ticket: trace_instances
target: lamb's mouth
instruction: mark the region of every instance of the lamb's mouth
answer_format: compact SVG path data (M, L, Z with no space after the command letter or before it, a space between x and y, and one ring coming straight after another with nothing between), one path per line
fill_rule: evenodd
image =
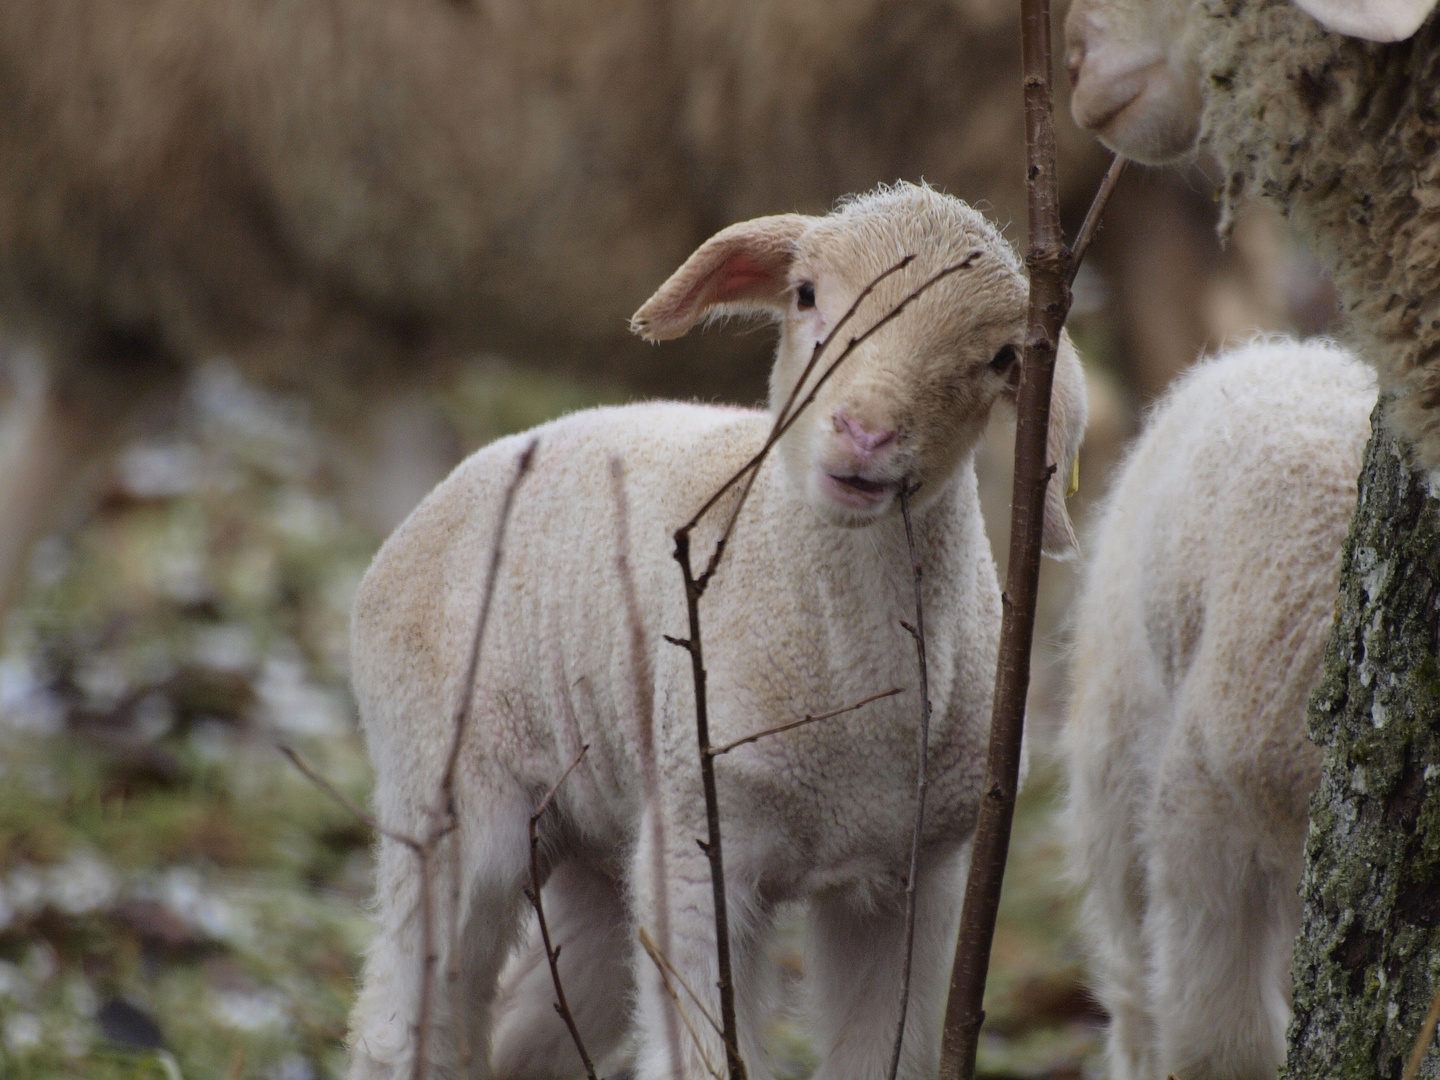
M829 481L833 491L842 501L855 505L871 505L882 502L897 490L896 482L870 480L858 475L838 475L825 472L825 477Z

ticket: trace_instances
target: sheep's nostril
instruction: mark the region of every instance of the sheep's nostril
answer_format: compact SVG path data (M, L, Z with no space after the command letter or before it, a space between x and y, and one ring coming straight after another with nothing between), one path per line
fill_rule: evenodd
M1084 50L1082 46L1076 45L1069 50L1066 59L1066 68L1070 86L1072 90L1077 86L1083 65L1084 59Z
M834 419L837 432L843 433L859 452L867 454L872 453L894 442L898 436L898 431L894 429L879 431L872 431L843 411L836 413Z

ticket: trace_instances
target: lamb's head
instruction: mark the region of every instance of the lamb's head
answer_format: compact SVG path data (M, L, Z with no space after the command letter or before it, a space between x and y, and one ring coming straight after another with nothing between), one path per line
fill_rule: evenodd
M1145 163L1158 164L1179 158L1193 150L1200 130L1205 82L1198 57L1207 29L1198 11L1199 0L1074 0L1066 21L1067 66L1072 86L1072 114L1078 125L1094 130L1110 149ZM1301 11L1335 33L1379 42L1404 40L1412 35L1435 6L1436 0L1293 0Z
M760 311L776 318L782 327L769 389L772 415L805 398L853 338L863 339L817 391L814 401L777 446L791 481L808 505L824 519L839 525L862 526L896 511L901 481L918 486L917 505L936 496L969 458L997 401L1014 397L1026 320L1027 286L1021 262L996 228L966 204L922 186L902 184L847 201L827 217L780 215L734 225L704 243L635 315L631 327L652 341L678 337L702 317ZM1045 536L1046 552L1063 556L1075 548L1064 504L1065 488L1086 421L1084 381L1078 358L1066 337L1057 364L1049 443L1058 478L1048 487ZM860 298L859 304L796 390L819 344L830 335ZM878 325L904 302L904 311Z

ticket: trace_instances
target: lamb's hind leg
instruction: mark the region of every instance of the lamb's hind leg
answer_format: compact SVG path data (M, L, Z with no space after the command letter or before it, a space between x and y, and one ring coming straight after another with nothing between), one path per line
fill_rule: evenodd
M1288 969L1293 936L1298 927L1298 903L1294 898L1294 881L1267 866L1259 844L1245 832L1243 815L1224 789L1196 769L1166 778L1157 801L1172 810L1158 812L1151 837L1150 902L1144 926L1152 957L1151 981L1161 1073L1173 1072L1189 1080L1271 1080L1283 1061L1289 1016Z
M677 974L669 976L670 989L680 1001L679 1012L650 956L637 945L634 952L636 988L636 1080L703 1080L715 1070L723 1075L726 1065L725 1046L710 1020L720 1020L712 883L708 862L693 840L706 832L704 820L695 815L666 822L663 858L656 858L655 840L658 833L647 815L631 865L635 918L653 937ZM739 1049L751 1080L766 1080L771 1075L762 1047L763 1028L772 1015L774 977L766 962L773 924L771 914L759 901L753 885L727 873L726 896ZM727 841L728 866L744 865L744 852L738 827ZM697 796L676 802L691 809L703 805ZM697 1006L691 992L704 1003Z
M486 800L484 813L464 808L474 800L461 798L461 827L436 847L430 863L431 956L425 1049L431 1077L488 1077L490 1015L500 970L516 939L528 860L528 805L519 797ZM378 931L366 958L360 994L351 1017L351 1080L400 1080L411 1076L418 1043L426 950L419 857L409 846L387 837L381 841L377 870ZM454 844L459 844L459 918L452 918L454 887ZM417 813L407 825L423 837L428 815ZM397 827L382 811L382 824ZM452 963L452 948L459 945L459 955Z
M628 1027L633 991L630 920L618 886L609 876L576 857L559 864L544 884L542 898L552 942L561 951L557 963L566 997L589 1056L604 1075L614 1070L606 1060L619 1049ZM492 1075L499 1080L565 1080L583 1075L582 1064L568 1029L554 1007L556 996L537 921L531 918L522 948L511 958L502 975L491 1054Z

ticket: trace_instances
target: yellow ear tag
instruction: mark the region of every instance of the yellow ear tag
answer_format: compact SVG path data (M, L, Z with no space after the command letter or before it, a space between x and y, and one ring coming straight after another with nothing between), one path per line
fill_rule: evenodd
M1065 493L1066 498L1072 497L1078 490L1079 486L1079 463L1078 452L1072 460L1072 466Z

